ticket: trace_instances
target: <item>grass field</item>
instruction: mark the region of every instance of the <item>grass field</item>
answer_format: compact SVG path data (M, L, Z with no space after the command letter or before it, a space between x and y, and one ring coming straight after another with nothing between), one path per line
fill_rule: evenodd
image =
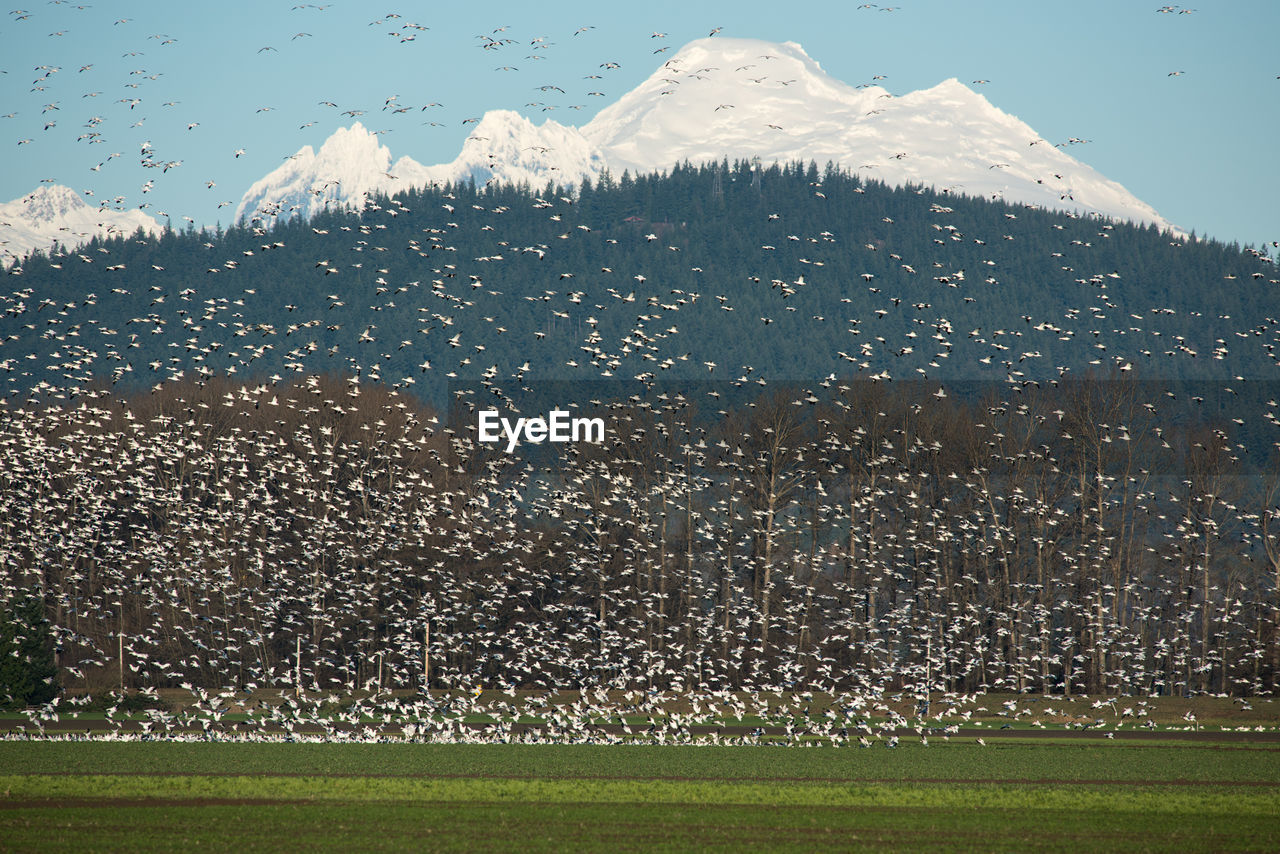
M685 850L1172 851L1275 850L1280 843L1280 752L1275 745L1155 744L1003 740L983 747L972 741L903 741L898 748L529 745L132 743L0 742L0 850L173 850L200 846L246 850Z

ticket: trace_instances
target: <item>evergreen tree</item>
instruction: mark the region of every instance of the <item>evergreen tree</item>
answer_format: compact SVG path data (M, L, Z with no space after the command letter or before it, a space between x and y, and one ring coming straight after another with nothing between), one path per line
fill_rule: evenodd
M11 601L0 615L0 708L13 709L46 703L58 694L59 688L56 681L57 669L54 658L52 638L41 598L34 593L22 599Z

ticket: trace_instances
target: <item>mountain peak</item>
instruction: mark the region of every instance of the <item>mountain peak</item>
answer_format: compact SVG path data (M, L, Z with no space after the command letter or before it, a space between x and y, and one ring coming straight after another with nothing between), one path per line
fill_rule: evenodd
M365 156L372 156L389 165L391 158L389 149L378 141L378 135L366 129L359 121L355 121L349 128L338 128L322 145L316 156L320 158L328 157L334 159Z
M33 225L40 226L52 224L63 216L88 210L88 206L75 191L68 187L55 184L43 184L36 189L22 197L14 203L22 206L22 218Z
M682 64L698 64L708 60L719 62L756 63L783 60L789 65L798 66L808 73L816 76L827 77L817 61L810 57L800 44L794 41L776 42L759 39L715 36L696 39L687 43L664 63L664 67Z
M517 112L510 110L487 111L464 143L462 151L452 163L427 169L429 176L440 183L468 179L482 185L492 181L504 183L526 183L535 188L549 180L562 185L576 185L586 178L596 178L607 164L578 129L546 118L539 126Z
M946 103L953 107L978 111L993 110L1003 116L1008 116L990 103L985 95L952 76L931 87L914 91L897 97L898 101L904 103Z
M955 77L951 77L942 81L929 89L921 91L943 94L956 94L977 95L978 93Z
M73 248L97 236L131 234L139 228L149 232L160 231L160 226L153 218L139 210L121 211L95 208L87 204L74 189L61 185L44 184L16 200L0 205L0 263L6 264L18 261L35 250L50 250L55 243L65 248Z
M686 159L695 163L729 158L759 156L765 161L803 159L845 161L844 151L825 147L821 152L810 151L812 143L838 131L830 117L866 113L883 92L880 88L856 89L831 77L795 43L776 43L750 39L704 38L688 44L636 88L605 109L582 129L584 137L605 153L612 170L648 171L665 169Z
M829 162L892 185L922 184L975 196L1170 226L1158 214L1119 185L1051 145L1033 145L1040 136L1023 122L992 105L985 96L953 77L926 89L895 96L879 86L851 86L828 75L798 44L712 37L689 43L639 86L602 111L581 130L614 171L656 172L686 160L694 163L759 157L764 162Z
M424 167L405 156L392 167L392 156L388 147L381 144L377 136L357 121L347 128L338 128L321 145L318 151L307 144L269 174L253 184L245 194L236 210L235 219L300 215L308 218L330 207L361 206L369 196L382 192L393 193L423 181Z

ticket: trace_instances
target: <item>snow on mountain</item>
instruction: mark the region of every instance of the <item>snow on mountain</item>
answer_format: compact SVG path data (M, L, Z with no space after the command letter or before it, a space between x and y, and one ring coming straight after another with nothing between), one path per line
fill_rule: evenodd
M358 123L335 132L316 153L309 145L249 189L237 209L236 219L257 213L309 216L331 205L361 206L368 194L456 181L527 183L536 190L549 181L571 187L608 169L613 174L664 171L679 163L759 158L763 162L829 162L891 185L918 184L975 196L1172 227L1154 209L1063 150L1071 141L1055 144L955 79L897 97L879 87L853 87L829 76L798 44L715 37L691 41L646 80L579 129L548 120L539 126L510 110L486 112L453 162L426 167L404 156L392 166L390 151Z
M516 184L526 183L537 191L550 180L559 185L577 185L585 177L596 178L606 165L603 155L594 149L578 129L549 120L538 126L514 111L495 110L487 112L464 143L463 150L452 163L427 168L432 179L441 183L470 179L481 185L493 181Z
M1153 208L1065 152L955 79L898 97L879 87L855 88L831 77L797 44L714 37L690 42L641 85L602 111L581 130L615 172L664 170L685 159L696 165L711 160L759 157L762 162L814 161L822 168L828 161L891 185L917 183L966 194L1169 226Z
M393 193L426 183L429 179L424 166L406 156L392 164L390 149L379 143L376 135L356 122L349 128L340 128L329 137L317 152L308 144L274 170L251 186L236 209L235 219L301 215L307 219L331 207L361 207L368 196L379 193Z
M96 236L128 235L140 228L148 232L158 232L161 226L151 217L139 210L117 211L93 207L84 202L74 190L61 185L44 185L18 199L0 205L0 265L18 261L36 249L47 251L56 243L70 250Z
M318 152L306 145L276 169L250 187L237 208L234 219L301 215L308 218L329 207L360 208L371 195L394 192L424 185L472 180L481 185L491 182L523 183L540 189L549 179L559 184L578 183L585 177L596 177L604 165L599 152L592 151L580 131L549 120L538 126L512 110L496 110L486 113L467 138L459 155L451 163L425 167L406 156L393 163L390 150L358 122L329 136Z

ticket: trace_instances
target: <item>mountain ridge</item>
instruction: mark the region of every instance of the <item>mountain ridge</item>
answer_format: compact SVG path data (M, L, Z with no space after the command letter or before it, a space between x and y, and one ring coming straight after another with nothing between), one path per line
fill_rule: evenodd
M571 185L610 174L664 172L679 163L759 158L761 162L831 162L893 185L918 184L970 195L1174 228L1155 209L1063 150L1080 139L1053 144L955 78L896 97L879 85L855 87L831 77L797 43L716 37L691 41L643 81L579 128L547 120L538 125L511 109L485 112L453 161L426 167L404 156L387 172L391 154L357 123L332 135L321 151L339 136L362 132L368 140L350 150L378 150L378 167L390 177L369 176L368 166L356 161L307 176L308 192L337 179L342 191L318 197L358 207L369 194L429 184L468 181ZM246 214L313 213L318 205L301 194L294 160L320 163L308 145L249 190L237 210L237 220Z
M919 185L964 195L1145 224L1178 233L1178 229L1123 187L1065 152L1083 139L1052 143L953 76L929 88L894 96L879 85L852 86L831 76L797 43L714 37L689 42L639 84L579 128L547 119L539 125L514 110L492 109L478 118L453 161L427 166L407 155L394 158L389 148L359 122L337 129L317 148L307 144L245 190L233 219L310 218L331 207L360 209L371 196L427 186L468 182L573 188L607 174L663 173L682 163L758 160L761 164L799 162L830 163L892 186ZM93 236L161 226L141 211L94 210L64 187L54 203L32 207L32 199L51 199L45 187L0 207L0 250L7 263L58 241L73 248ZM41 207L62 208L53 216L30 215Z

